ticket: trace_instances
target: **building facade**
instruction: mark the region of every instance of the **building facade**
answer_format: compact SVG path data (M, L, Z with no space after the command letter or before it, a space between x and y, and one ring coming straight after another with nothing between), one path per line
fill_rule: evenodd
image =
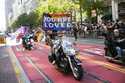
M6 13L6 18L7 26L10 27L11 25L18 17L19 16L24 13L25 13L29 14L35 7L36 9L37 3L34 1L36 0L5 0L5 8L6 12L5 15Z
M1 10L0 15L0 32L4 32L6 29L6 22L5 9L5 3L4 5L5 1L4 0L0 0L0 12Z
M119 19L123 20L125 23L125 0L120 2L119 1L118 8L118 13Z
M114 21L118 20L116 19L123 20L125 23L125 0L113 0L111 1L112 7L112 16Z

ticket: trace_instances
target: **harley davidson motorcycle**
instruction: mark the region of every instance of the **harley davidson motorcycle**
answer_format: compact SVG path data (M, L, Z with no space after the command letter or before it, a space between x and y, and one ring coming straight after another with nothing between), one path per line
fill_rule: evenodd
M48 57L49 61L54 65L65 73L73 72L72 73L73 75L76 80L81 80L83 76L84 71L83 73L82 62L76 57L77 53L76 51L73 47L73 44L70 42L65 40L57 39L52 41L53 43L52 50L53 48L53 50Z

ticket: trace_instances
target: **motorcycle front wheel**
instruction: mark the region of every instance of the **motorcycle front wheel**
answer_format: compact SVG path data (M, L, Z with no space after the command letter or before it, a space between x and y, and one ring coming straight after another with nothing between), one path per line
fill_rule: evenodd
M73 75L76 80L81 80L83 76L83 72L84 74L83 69L82 67L77 65L78 66L73 67Z
M31 49L32 51L32 46L31 45L27 45L26 49L30 51Z

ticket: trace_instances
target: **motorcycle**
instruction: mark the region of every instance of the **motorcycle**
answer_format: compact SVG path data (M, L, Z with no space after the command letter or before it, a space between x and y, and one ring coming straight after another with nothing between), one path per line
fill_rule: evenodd
M56 62L53 64L57 66L56 67L63 71L65 73L73 72L72 73L73 75L76 80L81 80L83 76L83 72L82 63L77 57L76 59L76 51L73 47L73 46L70 42L63 40L65 41L63 41L59 39L55 40L53 42L53 49L52 47L53 51L54 52L50 52L52 53L48 56L48 58L51 63Z
M32 50L33 46L32 41L33 43L32 35L30 35L23 37L22 40L23 47L28 50Z

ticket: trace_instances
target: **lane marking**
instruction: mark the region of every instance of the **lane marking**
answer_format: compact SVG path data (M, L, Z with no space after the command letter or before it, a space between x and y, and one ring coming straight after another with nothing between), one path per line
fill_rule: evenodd
M82 56L78 56L79 58L80 59L89 60L89 62L96 64L101 65L101 66L111 70L119 72L123 74L125 74L125 68L120 68L111 64L112 63L103 62L98 60L94 60L89 58L86 58ZM45 47L48 48L50 47L46 45L45 45L40 45ZM96 50L100 50L100 51L102 50L98 49ZM97 53L92 53L95 54ZM89 54L89 53L88 52L88 54Z
M85 74L91 77L92 78L97 80L103 83L112 83L110 81L102 79L102 78L90 73L86 71L85 70Z
M103 78L97 77L97 76L87 72L85 73L94 79L101 81L103 83L110 83L110 81L102 79ZM33 63L39 70L40 71L41 71L38 66L34 64L34 63L30 57L28 55L27 58L29 57L29 58ZM42 45L42 47L43 47L43 46ZM48 46L47 45L47 47L48 47ZM43 71L43 73L44 73L44 72Z
M103 83L112 83L110 81L102 79L102 78L97 76L85 71L85 73L94 79L101 81ZM49 48L48 45L47 47ZM45 44L45 46L46 46L46 45Z
M115 71L125 74L125 67L124 69L122 68L117 67L112 65L112 64L105 62L100 61L91 59L86 57L80 56L77 57L80 59L82 59L87 60L92 63L100 65L104 67L112 70Z
M51 79L47 78L49 77L45 75L44 72L41 71L34 63L30 58L31 57L26 56L25 57L28 61L35 69L38 73L39 71L39 73L47 82L48 83L53 83Z
M13 49L10 47L9 50L10 55L11 53L10 57L13 67L15 71L16 76L19 82L20 83L30 83L30 81L23 69L21 65L21 64L17 58L15 53ZM12 56L11 57L11 55L12 55Z
M16 48L17 53L18 52L21 51L21 47L20 49L17 45Z
M97 76L88 72L85 72L86 74L95 79L101 81L101 83L112 83L108 80L105 80L103 79L99 76ZM99 83L100 83L100 82L99 81Z
M88 49L84 49L79 51L83 52L94 55L100 55L98 56L102 55L101 56L104 54L103 50L91 49L92 48Z
M96 48L90 49L85 48L84 50L80 50L80 52L84 52L88 54L93 54L90 56L96 55L100 55L98 56L102 55L101 56L105 53L104 52L102 49L98 48L94 49ZM48 49L50 48L50 46L42 44L40 44L40 47L44 47Z
M100 61L96 61L91 59L91 62L102 66L106 68L110 69L114 71L120 72L124 74L125 74L125 67L124 69L122 68L117 67L112 65L112 64L105 62ZM87 59L85 57L81 56L79 57L82 59ZM45 45L44 46L48 48L49 48L49 46ZM92 53L95 54L97 53ZM90 60L89 58L88 60Z

